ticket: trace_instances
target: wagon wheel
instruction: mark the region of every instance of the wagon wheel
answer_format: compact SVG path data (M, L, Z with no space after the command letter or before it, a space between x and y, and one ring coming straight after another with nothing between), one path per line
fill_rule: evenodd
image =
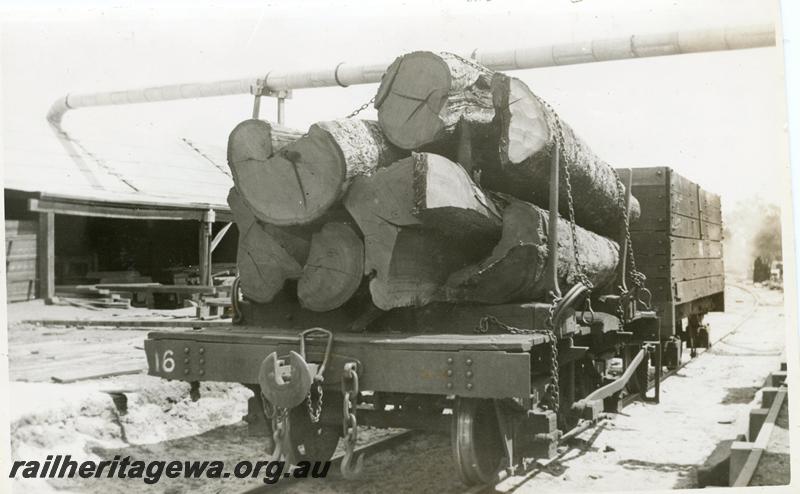
M451 429L451 439L454 457L459 474L463 482L468 485L491 483L495 479L498 472L502 467L505 457L496 411L491 400L485 400L457 397Z
M302 404L292 409L289 414L289 439L294 455L295 461L317 461L321 462L330 460L335 452L342 428L321 422L312 423L305 400Z

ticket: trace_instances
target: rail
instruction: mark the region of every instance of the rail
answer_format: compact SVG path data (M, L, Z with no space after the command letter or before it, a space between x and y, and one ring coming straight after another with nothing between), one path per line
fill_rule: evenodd
M372 455L390 449L408 441L414 438L417 432L410 430L404 430L358 447L354 449L355 456L366 454ZM295 479L292 477L287 477L282 479L275 484L258 486L241 492L240 494L255 494L280 492L281 489L285 489L295 485L301 479ZM331 465L337 472L344 457L344 453L340 453L333 456L331 460Z

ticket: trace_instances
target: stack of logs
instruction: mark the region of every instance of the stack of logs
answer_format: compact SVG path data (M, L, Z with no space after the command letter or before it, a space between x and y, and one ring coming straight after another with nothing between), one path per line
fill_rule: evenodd
M545 299L544 272L548 257L548 203L551 154L559 147L562 167L569 171L576 223L574 249L571 226L568 221L567 184L562 172L557 264L558 281L564 291L577 280L576 253L586 275L596 288L606 286L615 279L619 255L619 245L608 237L620 239L625 196L612 167L597 157L553 111L522 82L454 55L416 51L398 58L386 71L375 99L379 121L348 119L315 123L305 134L259 120L242 121L229 136L228 158L235 184L228 198L239 232L238 265L244 297L260 303L270 302L281 290L294 290L303 308L320 312L335 310L359 294L382 311L436 302L497 304ZM639 216L639 205L633 198L629 208L632 220Z

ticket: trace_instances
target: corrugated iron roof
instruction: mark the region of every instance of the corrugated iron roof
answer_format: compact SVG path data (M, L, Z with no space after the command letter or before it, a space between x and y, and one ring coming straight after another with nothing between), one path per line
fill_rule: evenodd
M98 138L78 138L54 133L34 134L5 129L3 153L5 188L80 200L136 205L165 204L188 208L228 210L226 198L232 182L224 148L195 142L188 138L158 135L148 136L145 141L134 142L125 136Z

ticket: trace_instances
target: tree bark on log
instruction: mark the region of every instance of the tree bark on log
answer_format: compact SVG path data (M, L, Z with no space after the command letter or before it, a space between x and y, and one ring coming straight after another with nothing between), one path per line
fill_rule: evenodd
M420 51L410 53L398 58L390 65L382 79L375 102L381 127L390 141L402 149L416 150L425 145L452 137L461 121L473 128L476 138L482 128L490 127L494 116L491 88L492 71L477 64L452 54Z
M491 304L544 300L547 295L545 273L548 256L548 212L529 203L509 198L509 203L503 210L503 236L489 257L476 264L465 268L452 274L435 298L437 301L456 302L475 302ZM578 253L586 275L598 290L614 281L619 260L619 247L615 242L580 227L576 227ZM557 270L559 286L563 294L576 282L578 273L574 255L570 223L559 217L558 229Z
M340 307L353 296L364 278L364 243L355 230L350 225L343 223L328 223L312 236L309 254L297 287L299 302L304 308L319 312L326 312Z
M237 268L240 279L240 286L245 297L260 303L268 303L281 290L288 279L298 279L302 274L303 270L302 266L309 254L309 233L299 229L283 229L259 222L241 198L236 189L232 188L229 193L228 200L239 234L237 250Z
M263 166L236 167L238 171L234 173L234 180L245 201L259 220L275 225L303 225L317 220L339 200L354 177L372 172L376 169L391 163L408 154L391 145L385 138L376 122L351 119L323 122L312 125L307 134L273 154Z
M623 224L624 192L620 194L617 177L612 167L597 157L566 123L560 120L552 108L541 100L520 80L497 73L493 79L493 90L500 130L499 146L500 162L485 161L480 182L489 189L510 194L543 207L549 206L549 182L551 155L558 141L559 131L563 139L563 146L560 156L563 171L566 166L570 175L576 223L601 235L618 238ZM560 188L560 215L567 217L566 178L562 170ZM634 221L640 214L639 202L632 196L630 207L630 220Z
M458 165L438 156L422 153L400 161L369 176L360 177L354 180L344 201L345 206L364 234L365 250L364 273L371 277L370 288L375 305L384 310L398 307L423 305L428 302L450 273L484 256L499 236L501 227L499 214L494 206L471 181L465 171Z

